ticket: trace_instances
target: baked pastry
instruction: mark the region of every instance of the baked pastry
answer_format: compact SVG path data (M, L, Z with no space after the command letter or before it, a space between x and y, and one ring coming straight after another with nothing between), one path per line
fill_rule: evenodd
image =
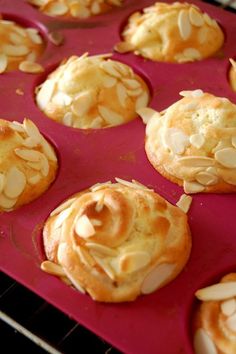
M58 165L56 155L54 150L51 146L41 134L35 124L30 119L24 119L23 125L15 121L11 122L0 119L0 204L0 211L6 211L18 208L23 204L27 204L38 197L47 190L49 186L55 178Z
M215 354L236 354L236 273L230 273L223 277L219 283L197 291L196 294L197 298L202 301L196 312L194 319L194 346L196 354L214 353Z
M192 4L175 2L171 4L156 2L154 5L146 8L141 12L136 12L130 16L129 20L122 33L123 42L116 45L115 49L120 52L134 51L134 53L155 61L176 62L181 63L204 59L213 55L220 49L224 41L224 36L222 31L216 21L200 10L197 6Z
M36 101L40 109L50 118L65 125L84 129L109 127L119 125L128 122L136 117L136 111L138 107L145 107L149 101L149 91L144 81L137 75L133 71L130 67L120 62L106 58L111 55L100 55L88 57L86 52L82 57L73 56L64 62L54 71L47 78L36 90Z
M28 0L28 2L35 6L39 7L40 11L50 16L62 16L78 18L87 18L91 16L100 14L108 11L113 7L121 6L123 1L124 0L76 0L70 1L72 0Z
M231 66L229 72L229 78L230 84L233 90L236 91L236 61L232 59L230 59Z
M111 184L110 182L94 185L90 189L78 193L54 210L46 222L43 232L44 246L48 261L42 262L42 270L68 278L76 288L84 293L86 291L95 300L105 302L112 302L133 301L138 295L151 293L170 282L181 272L189 257L191 246L191 241L186 214L178 208L170 204L152 190L135 181L131 183L117 178L117 183Z
M173 182L183 186L186 193L209 192L225 193L230 192L236 192L236 106L226 98L216 97L208 93L204 93L200 90L193 91L184 91L180 93L184 97L159 114L151 109L147 108L137 111L147 123L146 130L146 139L145 148L149 160L156 170L165 177Z
M16 23L12 21L4 20L0 14L0 73L7 71L19 69L18 68L21 62L25 61L34 62L42 53L44 49L45 45L41 36L36 28L25 28Z

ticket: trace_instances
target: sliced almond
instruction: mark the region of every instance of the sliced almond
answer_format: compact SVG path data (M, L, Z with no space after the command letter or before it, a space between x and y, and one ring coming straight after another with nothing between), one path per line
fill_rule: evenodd
M35 74L40 73L44 71L44 68L40 64L30 61L22 61L19 66L19 70L23 72Z
M38 44L42 44L43 42L42 38L38 32L38 30L34 28L27 28L26 31L28 34L33 43Z
M100 7L99 3L97 2L93 2L91 6L91 10L92 14L97 15L95 14L99 14L101 10Z
M98 116L94 118L90 124L90 128L93 129L97 129L102 128L103 124L103 119L99 116Z
M193 7L191 7L189 11L189 17L191 24L197 27L201 27L204 23L204 20L202 14L197 10Z
M37 53L34 51L31 52L27 55L26 60L30 62L35 62L37 58Z
M236 314L234 314L232 315L226 319L226 324L229 329L234 332L236 332Z
M23 45L18 45L4 44L2 47L3 54L7 54L6 55L15 57L27 55L28 54L30 50L27 46Z
M184 48L183 55L189 59L196 60L202 59L200 58L202 57L200 52L198 52L200 51L194 48L186 48L185 50Z
M87 7L82 4L72 3L70 7L70 12L73 17L86 18L88 18L90 15L90 11Z
M213 21L208 14L204 13L203 16L203 20L204 18L205 23L211 27L214 26L213 23Z
M49 80L49 79L45 81L38 92L36 98L38 106L43 110L46 109L47 106L50 101L52 96L54 92L55 87L55 83L53 80Z
M189 146L189 140L188 136L183 133L180 129L172 128L168 128L165 133L164 136L164 140L165 144L174 154L178 154L180 155L184 153L186 148Z
M88 91L78 94L74 99L71 108L73 113L78 116L80 117L86 114L90 109L92 107L93 101L91 94L89 91Z
M101 194L101 196L99 200L97 202L95 207L95 211L98 213L102 211L104 204L105 194Z
M43 136L40 137L42 137L41 141L41 145L43 152L43 154L51 161L57 162L55 161L57 161L57 157L55 152L53 148Z
M38 143L34 138L30 137L29 137L25 139L23 143L23 146L29 148L33 148L37 146L38 144Z
M96 232L93 225L87 216L87 215L84 214L77 219L75 225L75 231L77 235L85 239L95 235Z
M149 264L151 260L151 257L147 252L143 251L139 251L135 252L129 252L121 256L119 262L119 267L120 273L132 273L137 271L143 268Z
M130 89L136 89L141 88L141 86L140 82L134 79L123 79L122 82Z
M57 46L59 46L63 44L64 42L64 37L61 33L57 31L53 31L48 34L48 38L50 41L52 43Z
M220 283L212 285L202 289L198 290L195 294L198 299L204 301L216 301L225 300L230 298L236 296L236 282L232 281L230 282Z
M52 101L53 103L61 106L70 106L72 102L72 98L68 95L62 92L58 92L53 96Z
M126 100L128 96L127 93L126 89L124 85L120 83L118 83L116 87L116 90L118 98L120 104L124 109L126 106Z
M0 54L0 74L6 71L8 63L8 59L6 55L4 54Z
M5 186L6 179L4 174L0 173L0 194L1 194Z
M190 136L190 140L189 138L191 144L198 149L199 149L204 145L205 141L205 139L203 135L201 134L194 134Z
M88 251L78 245L77 245L73 247L76 252L77 253L79 257L81 262L87 267L89 268L93 267L96 263L94 259L89 253Z
M42 154L38 151L28 149L24 149L16 148L14 151L16 155L23 159L27 161L35 162L39 162L41 159Z
M130 182L117 177L115 177L116 182L126 186L127 187L135 189L138 189L148 191L152 191L149 188L141 184L136 182L137 183L133 182Z
M0 196L0 207L3 207L1 208L8 210L6 209L10 209L16 204L17 200L18 199L12 199L8 198L2 194Z
M121 76L120 72L116 70L114 63L110 60L106 60L108 61L104 61L100 64L100 68L106 72L108 74L116 78L121 78Z
M49 163L47 159L44 154L41 154L41 172L44 177L46 177L48 175L50 168Z
M140 86L140 88L134 90L134 89L132 90L128 90L127 88L127 92L128 96L132 97L136 97L141 95L143 91L143 90Z
M103 84L105 88L110 88L114 86L115 86L116 82L117 84L117 79L111 76L107 75L104 74L103 77Z
M55 16L60 16L65 15L68 11L69 10L67 5L63 3L59 2L51 2L47 7L46 12L48 15Z
M202 156L186 156L178 158L178 162L182 165L188 167L205 167L214 166L215 162L213 158L206 157Z
M220 306L221 307L221 311L225 316L229 316L233 315L236 310L236 302L235 298L230 298L230 299L223 301Z
M5 183L4 192L7 197L12 199L16 198L22 193L25 188L26 184L26 178L24 173L17 168L18 167L12 166L7 172L5 177L6 179Z
M195 98L202 97L204 93L201 89L196 89L198 90L190 91L183 91L179 92L180 95L184 97L191 97Z
M62 267L59 265L53 262L46 260L41 263L40 267L43 271L56 276L65 276L65 273Z
M93 256L97 263L108 276L110 279L114 281L115 279L115 275L112 268L107 261L102 258L99 257L95 254L93 254Z
M176 206L178 206L183 212L187 213L189 211L192 201L192 197L187 195L183 194L180 198L176 204Z
M73 122L73 116L71 112L67 112L64 116L62 120L63 124L67 126L72 126Z
M40 174L35 174L35 175L30 177L27 179L28 183L32 185L36 185L42 178Z
M60 213L62 211L68 208L73 204L76 199L77 198L71 198L69 199L63 203L58 206L58 207L51 212L50 216L53 216Z
M185 193L189 193L191 194L196 193L200 193L200 192L204 191L205 187L203 185L196 182L184 181L183 185Z
M164 263L159 265L150 272L144 280L141 289L141 293L144 294L149 294L153 292L159 288L165 283L168 282L172 275L176 266L173 264Z
M160 118L160 113L148 107L144 107L137 110L137 114L142 118L144 124L147 124L150 119L156 119Z
M194 345L195 353L198 354L217 354L218 352L213 341L204 329L200 328L195 332L194 339Z
M223 148L225 149L218 150L215 154L215 158L219 163L225 167L230 168L236 168L236 149L234 148Z
M180 34L183 40L187 40L190 36L192 31L192 27L190 22L189 19L189 15L187 11L185 10L181 10L178 17L178 26Z
M60 228L66 219L70 216L71 212L72 211L70 207L66 208L68 209L65 209L59 213L54 221L53 228L55 229Z
M149 96L147 92L143 92L140 97L138 97L136 101L135 108L136 111L147 106L149 101Z
M116 257L117 255L117 251L113 249L102 245L97 243L91 242L86 242L86 247L90 250L99 254L100 256L105 257L103 256Z
M104 106L100 105L99 104L98 109L99 113L104 120L105 120L107 124L112 125L118 125L122 123L123 123L123 117L119 114Z
M39 131L37 127L32 121L28 119L24 119L23 124L23 126L25 130L29 137L33 138L38 143L40 143L42 139L42 136Z
M232 138L232 142L231 140L233 146L236 148L236 136L233 136Z
M24 133L25 131L25 130L22 124L18 122L14 121L13 122L9 122L9 126L15 131L17 132Z
M197 182L198 182L203 185L207 186L212 185L214 185L218 183L218 178L217 176L212 174L208 172L203 171L198 173L195 178L196 178Z
M114 47L114 50L118 52L119 53L125 53L133 51L135 48L136 47L132 44L128 42L127 42L123 41L125 42L121 42L117 43Z

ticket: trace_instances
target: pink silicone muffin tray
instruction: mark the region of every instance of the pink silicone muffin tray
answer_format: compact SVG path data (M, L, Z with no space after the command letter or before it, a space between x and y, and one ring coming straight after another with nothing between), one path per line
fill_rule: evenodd
M160 111L178 100L180 91L200 88L219 96L228 97L231 101L236 102L236 94L232 92L227 80L228 58L235 56L236 15L202 2L192 1L220 23L225 33L225 43L220 57L207 59L199 62L183 64L173 64L153 62L131 54L118 54L113 52L113 46L120 41L120 31L125 21L131 13L154 3L154 0L126 0L123 7L87 20L67 20L51 18L43 14L24 1L17 1L0 1L0 11L6 19L12 19L23 25L39 28L47 44L43 55L38 61L45 67L45 73L34 75L18 72L11 72L0 75L0 90L1 94L0 117L4 119L22 121L24 117L28 117L36 123L43 134L54 144L59 157L60 167L56 180L46 193L33 202L17 210L0 214L0 269L85 326L109 342L123 352L136 354L151 353L169 354L192 353L191 318L195 302L194 293L198 288L217 280L226 272L236 270L236 250L235 195L207 195L201 194L194 196L189 216L193 246L189 261L180 275L168 285L152 294L140 297L132 303L110 304L96 303L87 295L83 295L66 285L57 278L40 271L40 263L44 258L41 233L43 224L51 211L65 198L98 182L103 182L118 177L129 180L135 179L151 187L174 205L183 192L182 188L168 181L155 171L148 161L144 149L145 126L139 118L127 124L118 127L92 131L84 131L63 126L47 118L36 106L34 100L34 89L61 60L74 54L80 55L87 51L91 54L113 53L113 58L128 64L147 81L152 94L150 106ZM48 33L53 30L59 30L65 38L64 45L54 46L48 39ZM21 89L25 95L16 94L17 89Z

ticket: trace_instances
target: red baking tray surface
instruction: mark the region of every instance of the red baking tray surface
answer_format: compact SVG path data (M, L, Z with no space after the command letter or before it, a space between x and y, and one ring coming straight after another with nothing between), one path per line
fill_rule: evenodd
M55 182L43 196L18 210L0 214L0 269L85 326L109 342L123 352L139 354L154 353L166 354L193 353L190 328L191 312L195 302L194 295L195 290L221 277L225 272L236 269L236 250L235 195L207 195L201 194L194 196L189 216L193 244L190 260L180 275L168 285L152 294L140 297L132 303L110 304L95 303L88 295L83 295L66 285L58 279L41 271L40 263L43 258L41 234L42 226L50 212L67 197L98 182L113 180L116 176L125 179L135 179L153 188L174 205L183 192L182 188L168 181L156 172L147 160L144 149L145 126L139 118L125 125L113 128L88 132L60 125L45 117L34 104L34 87L45 78L45 74L33 75L20 72L9 72L0 76L0 118L22 121L24 117L28 117L36 123L43 134L55 145L60 161L60 169ZM6 19L13 19L23 24L37 27L41 30L47 44L44 54L39 61L45 68L47 74L64 58L74 54L80 55L87 51L91 54L109 53L119 40L120 29L129 15L134 11L153 4L154 0L126 0L123 7L88 20L60 20L43 15L24 1L2 1L0 3L0 10ZM231 91L227 80L228 58L236 56L236 16L223 10L201 2L192 1L218 21L225 32L226 39L221 56L193 63L181 64L173 64L152 62L130 54L112 54L114 58L132 66L135 71L144 77L150 86L152 93L151 107L161 110L179 99L179 91L199 88L219 96L228 97L231 101L236 102L236 94ZM57 47L48 41L48 30L59 30L65 37L64 45ZM15 93L18 87L24 91L23 97Z

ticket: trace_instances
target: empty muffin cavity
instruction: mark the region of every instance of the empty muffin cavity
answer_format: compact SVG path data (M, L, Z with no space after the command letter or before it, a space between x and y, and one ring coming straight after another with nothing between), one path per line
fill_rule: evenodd
M133 69L127 65L115 60L110 59L111 55L97 55L89 57L87 53L79 57L73 56L61 63L58 68L49 74L45 81L40 84L36 89L36 102L39 108L50 118L64 125L76 128L87 129L96 129L115 126L128 122L135 118L137 109L147 106L150 96L148 86L140 76L134 73Z

